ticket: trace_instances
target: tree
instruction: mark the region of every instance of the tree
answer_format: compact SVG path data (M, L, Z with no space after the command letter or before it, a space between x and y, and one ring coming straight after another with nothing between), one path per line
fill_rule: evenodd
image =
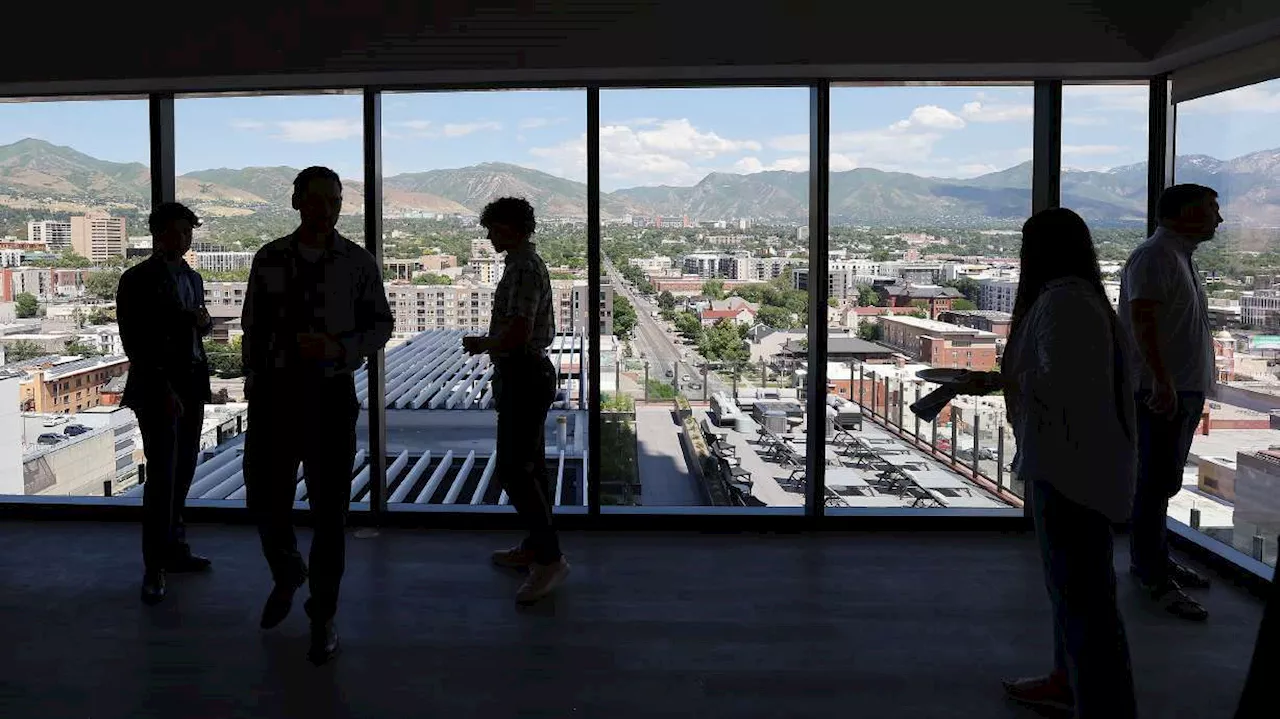
M981 292L981 287L980 283L970 277L962 277L942 284L952 287L960 291L969 302L975 303L979 300Z
M659 294L657 301L659 307L663 310L673 310L675 306L675 299L671 292L666 289Z
M412 280L413 284L422 285L449 285L453 284L454 280L446 275L429 273L425 273L414 276Z
M35 296L30 293L24 292L16 295L15 300L15 313L18 318L31 318L37 315L39 308L39 303Z
M84 286L86 291L90 296L100 299L109 300L115 298L121 274L120 270L110 269L86 273L84 277Z
M880 299L879 294L869 285L862 284L857 286L857 302L859 306L878 306Z
M957 310L975 310L977 307L974 302L967 299L955 299L952 303L952 309Z
M5 344L5 356L8 363L18 362L50 354L41 346L33 342L25 340L20 340L14 342Z
M208 339L204 339L204 348L208 359L211 372L223 378L231 378L243 376L242 357L242 335L227 343L218 342Z
M784 308L778 307L771 305L762 305L757 314L757 321L770 327L777 329L789 329L792 324L792 316L790 312Z
M638 320L634 307L626 297L620 294L615 294L613 302L613 315L614 333L616 337L621 338L629 337Z
M713 300L722 300L726 297L723 280L713 279L705 281L702 287L702 294L707 297Z
M746 348L737 328L733 322L726 320L720 320L704 331L698 345L700 354L708 360L722 362L739 362L750 361L750 350Z
M654 379L649 379L647 383L647 394L649 399L655 399L660 400L676 398L676 391L671 384Z
M858 325L857 334L859 338L869 341L879 341L883 335L883 329L879 323L864 320Z
M97 325L110 324L116 322L116 314L114 309L98 308L88 313L85 319L87 324L92 325Z
M921 319L928 319L927 314L922 310L917 308L906 314L906 316Z
M840 302L838 298L830 296L827 301L828 306L834 308L840 306Z
M676 314L675 319L675 329L688 339L697 341L701 336L703 329L699 318L692 312L684 311Z
M77 338L68 341L65 346L64 352L68 355L77 355L85 357L94 357L101 356L102 352L95 347L81 341Z

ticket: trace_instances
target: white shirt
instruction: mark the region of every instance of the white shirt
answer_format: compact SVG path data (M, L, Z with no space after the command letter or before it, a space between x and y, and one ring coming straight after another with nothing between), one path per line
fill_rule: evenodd
M1132 252L1123 270L1118 312L1120 323L1134 340L1131 363L1135 374L1135 383L1139 389L1151 389L1154 377L1139 354L1130 316L1130 301L1135 300L1155 300L1160 355L1178 391L1212 393L1215 381L1215 359L1206 295L1192 257L1195 242L1164 228L1160 228Z
M1126 360L1128 353L1124 333L1113 326L1109 304L1084 279L1066 278L1049 283L1032 306L1006 350L1004 370L1014 387L1005 390L1018 450L1014 467L1023 481L1045 480L1069 499L1118 522L1129 518L1136 474L1136 428L1133 391Z

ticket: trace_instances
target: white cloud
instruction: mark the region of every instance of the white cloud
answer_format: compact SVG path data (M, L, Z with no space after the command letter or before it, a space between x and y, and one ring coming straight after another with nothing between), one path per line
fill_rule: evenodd
M277 130L273 137L287 142L310 143L319 143L360 137L362 133L362 122L358 119L333 118L331 119L315 119L279 121L274 124Z
M1107 155L1116 154L1125 150L1125 148L1115 145L1092 144L1088 145L1071 145L1065 144L1061 146L1061 151L1064 156L1086 156Z
M1261 113L1280 113L1280 81L1269 81L1232 90L1180 103L1177 110L1181 113L1196 114Z
M855 169L859 166L856 160L849 156L841 153L836 153L832 152L829 158L829 168L831 172L843 172Z
M754 156L740 158L733 166L733 171L744 174L750 174L767 171L807 172L809 168L809 156L781 158L766 165L758 158Z
M425 131L432 127L433 123L428 120L410 120L394 123L398 127L402 127L410 130L419 131Z
M896 129L907 129L915 127L925 127L941 129L959 129L965 127L965 121L961 118L949 111L936 105L917 106L907 119L899 121L892 126Z
M266 128L266 123L257 120L243 119L236 119L231 121L231 125L234 129L243 130L260 130Z
M459 137L468 135L482 131L500 131L503 127L500 122L492 121L478 121L480 122L462 123L451 123L443 125L442 134L446 137Z
M961 111L961 116L966 120L973 122L1006 122L1028 120L1034 118L1034 106L1029 104L987 104L980 100L976 100L964 104Z
M697 128L687 118L658 120L642 118L634 122L603 124L600 129L601 169L602 177L621 185L636 184L684 184L696 182L712 171L725 169L725 157L763 150L763 144L755 140L729 138ZM582 177L585 173L585 134L552 146L531 148L530 154L543 160L547 171L572 177ZM739 158L736 171L751 172L794 166L794 160L781 160L769 166L753 157Z
M986 163L972 163L970 164L963 164L958 166L954 174L960 177L974 177L998 171L1002 168Z

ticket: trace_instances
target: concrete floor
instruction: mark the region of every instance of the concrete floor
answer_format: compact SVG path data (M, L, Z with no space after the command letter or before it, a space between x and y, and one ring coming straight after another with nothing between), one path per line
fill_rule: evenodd
M150 609L138 603L138 530L125 524L11 522L0 527L0 718L32 718L423 717L771 717L975 718L1035 716L1003 701L998 679L1043 671L1050 661L1048 605L1031 537L985 533L888 533L808 535L570 534L565 539L575 573L559 597L533 609L518 609L511 600L519 578L488 567L487 551L514 542L512 535L398 530L349 541L349 566L339 618L346 653L320 670L305 662L306 624L299 610L275 631L261 632L255 624L269 581L252 528L196 525L190 533L194 545L217 562L213 574L173 578L167 602ZM1126 576L1121 583L1143 717L1230 718L1243 682L1261 612L1261 602L1223 583L1202 594L1215 616L1205 625L1186 624L1143 603Z

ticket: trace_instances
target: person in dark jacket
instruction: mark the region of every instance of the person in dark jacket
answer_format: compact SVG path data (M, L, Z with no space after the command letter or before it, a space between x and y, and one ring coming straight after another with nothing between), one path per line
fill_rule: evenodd
M338 635L333 623L345 558L344 528L350 497L359 408L353 375L367 357L379 351L391 337L394 322L376 261L366 250L335 231L342 204L342 185L336 173L324 167L310 167L299 173L294 182L292 205L300 214L300 225L294 233L263 246L254 257L243 309L243 362L250 415L244 462L248 506L258 524L263 551L275 583L262 612L261 627L274 628L289 614L296 589L309 578L311 595L305 607L311 621L310 660L319 665L338 653ZM309 571L297 548L292 520L298 465L302 464L314 528Z
M212 324L205 307L202 277L182 259L192 243L192 230L201 224L195 214L182 204L171 202L157 206L148 219L154 250L150 258L124 272L118 284L117 311L121 340L131 363L122 402L133 410L138 420L147 462L143 499L143 556L145 569L141 595L144 602L155 605L166 594L166 572L204 571L212 565L209 559L193 554L186 540L182 514L195 469L206 401L210 399L209 369L201 338L210 332Z

